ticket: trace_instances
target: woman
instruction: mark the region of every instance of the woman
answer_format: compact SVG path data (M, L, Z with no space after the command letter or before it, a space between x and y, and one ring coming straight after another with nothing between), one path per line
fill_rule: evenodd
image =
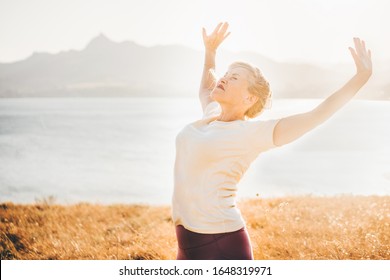
M217 81L212 74L215 67L215 57L217 48L229 34L227 23L220 23L209 36L203 28L203 39L205 47L205 61L199 95L203 111L203 118L186 126L176 137L176 156L174 178L174 192L172 202L172 215L176 228L178 247L177 259L253 259L252 249L244 221L235 203L237 184L251 163L261 152L290 143L326 120L351 99L368 80L372 73L371 52L366 50L364 41L354 37L355 49L349 48L356 66L356 73L346 84L311 111L277 120L261 121L247 121L256 116L269 104L271 93L269 84L258 69L246 63L238 62L231 65L225 75Z

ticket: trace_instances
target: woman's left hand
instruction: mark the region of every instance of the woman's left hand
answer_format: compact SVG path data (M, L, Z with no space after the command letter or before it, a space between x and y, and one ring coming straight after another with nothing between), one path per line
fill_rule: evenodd
M355 48L349 47L349 49L354 60L356 66L357 74L362 74L366 75L370 77L372 73L372 68L371 51L366 49L365 42L359 38L354 38L354 42Z

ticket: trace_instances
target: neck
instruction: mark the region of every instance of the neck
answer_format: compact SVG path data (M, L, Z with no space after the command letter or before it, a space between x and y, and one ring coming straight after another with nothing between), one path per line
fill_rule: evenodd
M245 116L243 112L237 110L229 109L225 107L221 106L222 111L220 115L217 119L218 121L229 122L237 120L245 120Z

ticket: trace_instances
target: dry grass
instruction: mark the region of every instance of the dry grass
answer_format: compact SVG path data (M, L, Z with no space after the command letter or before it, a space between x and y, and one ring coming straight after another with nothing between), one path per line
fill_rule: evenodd
M43 201L33 205L17 205L10 203L0 204L0 258L5 259L176 259L176 242L174 228L170 216L170 208L144 205L113 205L109 206L85 204L62 206ZM242 213L246 220L256 259L390 259L390 196L372 196L368 197L340 196L327 198L317 197L292 197L241 201L239 205Z

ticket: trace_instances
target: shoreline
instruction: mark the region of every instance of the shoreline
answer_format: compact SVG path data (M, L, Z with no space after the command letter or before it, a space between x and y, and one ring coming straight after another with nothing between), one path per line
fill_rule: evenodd
M49 197L36 198L34 202L24 202L4 201L0 201L0 208L5 204L9 205L22 206L46 205L49 206L65 206L63 207L80 205L103 206L101 207L110 206L136 206L159 207L169 207L172 205L169 203L159 203L137 202L130 202L126 203L120 202L95 202L84 200L77 201L73 202L58 202L56 197L52 196L47 196ZM390 199L390 194L386 195L378 194L358 194L342 193L340 194L303 194L291 195L269 196L262 196L258 195L255 197L238 197L237 200L238 204L248 201L267 200L289 199L300 198L320 198L318 199L327 198L341 198L345 197L350 198L363 198L374 197L382 198L389 197Z

